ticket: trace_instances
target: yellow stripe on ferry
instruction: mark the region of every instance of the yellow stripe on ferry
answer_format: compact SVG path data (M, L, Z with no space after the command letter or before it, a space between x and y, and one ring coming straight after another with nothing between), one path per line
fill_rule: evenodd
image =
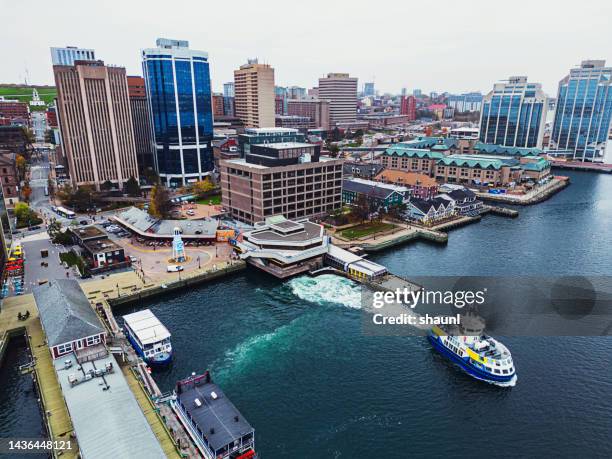
M478 361L482 363L487 363L487 358L485 357L481 357L480 355L468 348L466 350L468 354L468 356L474 360Z

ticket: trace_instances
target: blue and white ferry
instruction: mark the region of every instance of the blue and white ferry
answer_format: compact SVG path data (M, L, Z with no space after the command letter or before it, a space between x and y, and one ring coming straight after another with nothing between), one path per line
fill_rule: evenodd
M161 365L168 364L172 358L172 346L170 340L171 335L167 329L148 308L147 309L123 316L125 328L126 336L136 351L148 365Z
M455 363L464 371L473 377L487 382L503 386L515 386L517 379L516 372L510 351L503 344L491 337L484 334L484 321L480 318L473 315L468 315L463 317L457 333L450 329L446 330L436 326L429 331L428 338L434 348L444 356ZM461 335L460 332L469 333L469 335Z

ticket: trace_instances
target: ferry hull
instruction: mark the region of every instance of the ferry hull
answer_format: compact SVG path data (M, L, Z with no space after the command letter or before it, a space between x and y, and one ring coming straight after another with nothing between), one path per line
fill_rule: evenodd
M429 334L428 339L434 348L441 354L456 364L465 372L474 378L493 383L509 384L516 380L516 374L502 375L495 375L484 371L470 364L469 362L455 354L445 347L436 336Z
M165 366L170 364L172 360L172 352L165 352L160 355L153 358L145 357L142 349L138 345L133 338L130 333L126 333L128 340L136 352L143 360L146 363L150 366Z

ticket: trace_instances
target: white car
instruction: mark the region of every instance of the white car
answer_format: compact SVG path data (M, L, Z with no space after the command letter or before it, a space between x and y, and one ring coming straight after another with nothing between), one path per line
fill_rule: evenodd
M184 268L182 266L178 265L167 265L167 272L176 272L183 271Z

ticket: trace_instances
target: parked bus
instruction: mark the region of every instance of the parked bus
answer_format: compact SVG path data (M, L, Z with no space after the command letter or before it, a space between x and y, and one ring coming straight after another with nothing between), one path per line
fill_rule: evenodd
M63 207L58 207L54 209L56 213L64 217L69 219L73 219L76 217L75 213Z

